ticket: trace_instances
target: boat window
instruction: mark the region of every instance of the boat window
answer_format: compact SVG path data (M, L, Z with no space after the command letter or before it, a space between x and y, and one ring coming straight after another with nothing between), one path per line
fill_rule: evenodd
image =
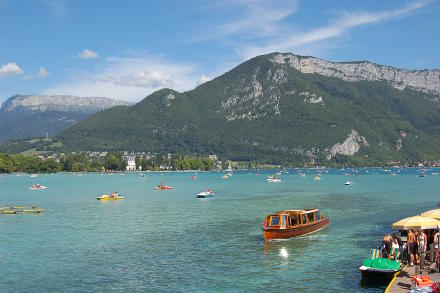
M278 216L272 216L271 219L270 226L279 226L280 224L280 217Z
M284 215L282 217L281 226L283 229L286 225L286 216Z
M295 226L299 223L296 222L298 222L296 216L290 216L290 226Z
M308 222L313 222L314 220L314 213L308 213L307 216Z
M302 214L302 224L306 224L307 222L307 218L306 214Z
M316 221L320 220L320 214L318 210L316 213L315 211L315 219Z

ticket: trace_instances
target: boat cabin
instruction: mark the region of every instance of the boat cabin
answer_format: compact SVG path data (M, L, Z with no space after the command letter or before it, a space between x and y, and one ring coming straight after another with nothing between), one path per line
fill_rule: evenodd
M306 209L304 210L293 210L279 211L274 214L267 216L265 223L265 228L276 229L282 229L291 228L308 224L311 224L322 219L323 218L319 209Z

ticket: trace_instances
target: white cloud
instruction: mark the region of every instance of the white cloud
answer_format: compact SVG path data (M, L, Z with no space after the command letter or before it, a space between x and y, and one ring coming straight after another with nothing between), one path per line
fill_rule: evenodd
M23 70L14 62L10 62L0 67L0 76L14 75L18 75L23 73Z
M38 77L42 78L46 77L49 73L44 67L40 67L40 68L37 74Z
M232 12L239 15L226 22L223 21L224 16L221 17L223 22L209 26L203 31L194 36L188 37L192 41L203 41L215 39L239 36L244 39L249 39L279 34L283 26L281 23L286 18L296 12L296 0L287 1L279 0L243 0L237 1L225 1L207 4L209 11L221 11L228 15Z
M90 59L97 58L99 57L98 53L88 49L84 49L81 53L78 54L78 57L84 59Z
M342 12L337 20L332 21L328 25L305 32L299 32L292 28L283 36L275 36L267 38L265 44L252 44L236 49L244 54L244 58L248 59L257 55L278 51L286 52L289 51L304 51L305 46L313 46L327 40L343 36L352 29L359 26L377 23L398 18L407 16L413 12L418 10L430 3L429 1L420 1L411 3L404 7L399 9L379 12Z
M105 65L100 67L95 73L85 72L81 72L74 75L72 79L45 90L45 94L68 94L82 96L101 96L132 101L138 101L155 91L165 87L174 89L178 91L184 91L194 88L198 83L200 75L192 64L175 63L165 59L161 56L149 55L141 55L143 56L125 57L116 57L105 60Z

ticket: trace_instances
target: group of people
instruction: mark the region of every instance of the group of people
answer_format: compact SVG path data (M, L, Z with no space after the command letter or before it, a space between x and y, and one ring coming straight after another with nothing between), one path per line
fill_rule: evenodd
M382 257L393 259L395 258L397 252L401 253L403 261L406 261L411 266L419 264L421 268L423 268L426 254L429 249L429 245L433 243L433 244L437 266L440 267L440 254L439 245L440 241L439 230L420 230L408 229L407 241L405 244L397 233L385 235L382 242Z
M395 253L397 252L401 253L404 248L404 244L402 240L396 232L392 235L388 233L384 236L382 244L382 257L391 259L395 258Z
M118 198L120 194L117 192L112 192L107 195L109 198Z
M411 229L408 231L407 242L407 251L409 259L408 260L410 266L417 265L419 262L422 268L423 266L428 244L428 238L426 234L425 234L423 230L416 231L416 230Z

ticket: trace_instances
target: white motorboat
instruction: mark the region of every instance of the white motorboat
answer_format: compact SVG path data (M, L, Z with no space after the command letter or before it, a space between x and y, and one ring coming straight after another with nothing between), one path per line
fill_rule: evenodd
M211 190L207 190L203 191L197 194L197 198L209 198L214 196L216 194Z

